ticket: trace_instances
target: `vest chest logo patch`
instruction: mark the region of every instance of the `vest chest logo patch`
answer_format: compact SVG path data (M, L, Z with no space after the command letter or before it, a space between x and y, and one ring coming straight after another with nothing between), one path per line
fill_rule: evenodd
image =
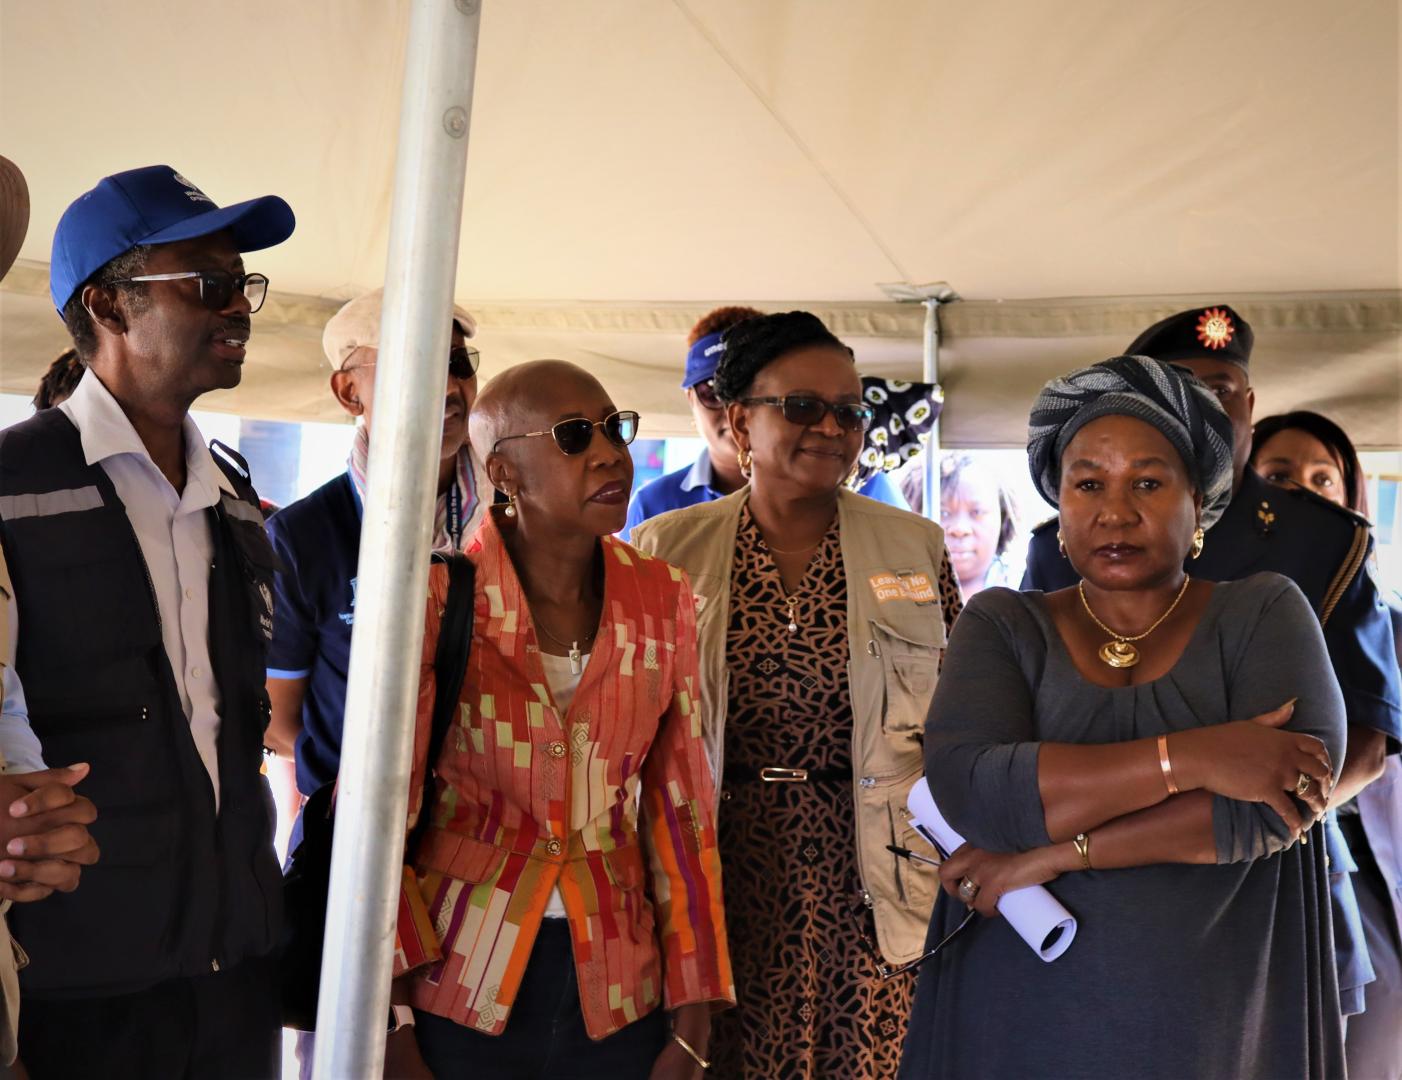
M356 604L357 588L358 578L352 578L349 582L351 593L349 604L350 610L338 614L338 618L347 625L353 625L354 619L354 609Z
M258 616L259 627L266 640L271 642L273 638L273 599L271 587L265 582L259 581L257 585L258 595L262 606Z
M883 572L871 576L869 580L876 602L884 604L892 601L905 600L920 604L933 603L936 597L933 585L928 574L921 572L894 573L890 572Z

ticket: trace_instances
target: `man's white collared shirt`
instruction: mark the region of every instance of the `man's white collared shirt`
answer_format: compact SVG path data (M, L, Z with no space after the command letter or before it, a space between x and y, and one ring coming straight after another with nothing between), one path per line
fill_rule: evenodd
M97 376L89 369L70 398L58 406L78 428L87 464L99 463L112 482L135 533L148 570L160 618L162 638L192 735L212 784L216 810L219 804L218 738L221 700L209 656L209 580L214 549L207 511L218 503L221 490L236 494L213 459L196 424L187 415L184 422L186 480L183 492L178 492L155 464L122 408Z

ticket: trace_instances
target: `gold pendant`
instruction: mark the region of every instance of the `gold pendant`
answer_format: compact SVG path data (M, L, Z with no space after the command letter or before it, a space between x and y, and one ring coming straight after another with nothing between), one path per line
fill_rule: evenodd
M1116 639L1101 646L1098 653L1100 659L1112 668L1121 669L1136 666L1140 659L1139 652L1131 642Z

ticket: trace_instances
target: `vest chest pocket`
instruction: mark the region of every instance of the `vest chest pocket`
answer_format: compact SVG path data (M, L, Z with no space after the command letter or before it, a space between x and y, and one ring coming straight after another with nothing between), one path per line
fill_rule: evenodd
M883 690L882 727L888 735L923 731L927 710L938 680L940 658L945 638L939 607L931 611L930 626L919 630L908 628L898 629L885 621L871 620L868 653L878 659L882 666ZM923 632L929 635L924 641L917 636Z

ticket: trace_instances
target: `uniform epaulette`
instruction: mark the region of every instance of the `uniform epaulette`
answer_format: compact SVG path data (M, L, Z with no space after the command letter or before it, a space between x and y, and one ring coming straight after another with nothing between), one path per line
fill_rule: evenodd
M1279 490L1281 494L1288 495L1304 503L1325 509L1346 519L1351 526L1371 529L1371 523L1362 515L1344 506L1324 498L1308 488L1293 484L1287 487L1282 485Z
M1059 515L1053 515L1033 526L1030 532L1035 535L1043 533L1048 529L1056 526L1059 522Z
M1309 512L1325 511L1336 516L1338 525L1348 529L1352 534L1343 557L1334 572L1320 604L1319 613L1321 625L1327 624L1332 613L1365 564L1371 545L1371 526L1367 519L1351 510L1331 501L1300 485L1279 486L1275 494L1282 499L1288 498L1295 508Z

